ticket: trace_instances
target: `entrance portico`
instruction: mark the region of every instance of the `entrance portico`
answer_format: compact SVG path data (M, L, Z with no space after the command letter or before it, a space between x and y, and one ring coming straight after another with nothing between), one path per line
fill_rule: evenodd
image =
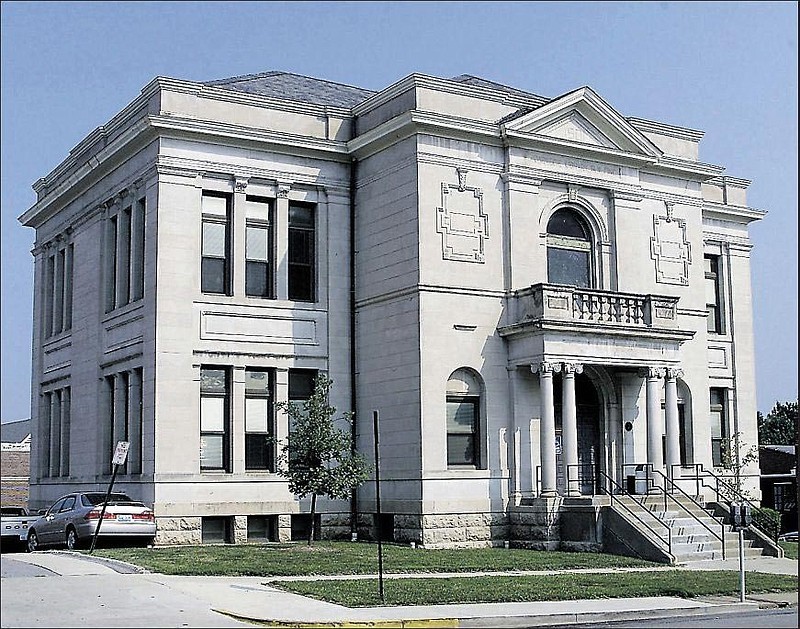
M680 376L680 345L695 334L678 328L677 297L628 294L584 288L538 284L517 292L508 305L515 314L516 322L500 328L499 333L508 341L509 367L512 371L524 369L538 375L539 430L531 429L531 441L538 439L538 447L531 454L530 471L526 461L516 461L516 476L534 475L530 483L521 477L516 494L528 493L523 488L544 498L562 495L571 497L594 491L596 486L580 481L587 465L587 456L580 457L581 443L586 443L587 419L579 420L576 378L587 372L593 381L602 374L606 380L594 427L602 437L604 451L591 460L593 478L598 481L597 468L622 487L625 474L625 457L618 399L638 400L642 386L645 392L643 403L634 402L626 411L638 420L636 456L658 473L670 475L674 465L680 465L680 428L677 381ZM523 435L524 416L514 427L516 435ZM539 458L540 479L535 469L534 458ZM564 477L563 487L559 487L559 475ZM556 400L559 383L560 399Z

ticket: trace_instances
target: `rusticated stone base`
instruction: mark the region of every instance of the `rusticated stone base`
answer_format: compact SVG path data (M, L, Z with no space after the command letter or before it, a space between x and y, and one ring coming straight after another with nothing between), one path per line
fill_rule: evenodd
M558 548L561 540L561 510L562 498L557 497L553 498L540 498L530 499L525 503L514 507L510 514L510 536L512 543L515 547L521 547L544 550L553 550Z
M155 545L194 545L202 543L201 517L184 517L182 518L157 518L157 532L155 540Z

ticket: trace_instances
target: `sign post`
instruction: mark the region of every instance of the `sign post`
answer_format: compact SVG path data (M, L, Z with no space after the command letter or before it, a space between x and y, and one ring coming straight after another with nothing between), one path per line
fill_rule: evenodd
M744 530L748 528L752 520L751 511L749 505L741 503L730 503L730 512L734 531L738 531L739 541L739 560L740 582L740 602L745 602L745 581L744 558Z
M115 480L119 466L124 464L126 460L130 443L126 441L118 441L112 459L113 470L111 480L101 510L95 531L93 536L89 554L92 554L95 548L98 535L103 520L107 505Z

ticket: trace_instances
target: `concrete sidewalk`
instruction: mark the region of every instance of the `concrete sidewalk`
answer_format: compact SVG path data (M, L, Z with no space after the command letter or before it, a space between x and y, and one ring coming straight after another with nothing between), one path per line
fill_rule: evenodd
M684 599L673 597L630 598L563 601L351 608L312 599L280 590L269 584L280 580L261 577L185 577L143 572L125 563L63 551L22 555L19 559L59 574L72 575L104 575L111 580L142 580L196 600L201 606L233 618L281 627L513 627L558 625L640 619L657 619L677 616L721 614L756 610L761 607L797 606L797 592L751 596L743 604L735 597L711 597L700 599ZM745 570L797 575L797 562L788 559L757 558L746 560ZM717 561L688 564L677 568L694 569L733 569L726 563ZM393 578L414 578L414 575L392 575ZM436 575L445 579L452 575ZM375 574L363 578L376 578Z

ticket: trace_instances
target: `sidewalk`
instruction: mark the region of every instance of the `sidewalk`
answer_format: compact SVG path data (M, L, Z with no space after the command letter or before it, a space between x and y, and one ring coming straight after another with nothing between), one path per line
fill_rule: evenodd
M674 616L738 613L769 607L797 606L798 592L750 596L743 604L735 597L709 597L701 599L684 599L673 597L631 598L536 602L351 608L312 599L280 590L269 585L280 580L261 577L185 577L142 572L121 562L67 552L48 552L22 556L18 559L64 575L117 575L122 578L141 580L162 586L173 592L189 596L208 608L236 619L255 621L277 627L432 627L526 627L627 620L668 618ZM797 575L797 562L788 559L754 558L745 561L745 570ZM733 567L727 562L695 562L677 567L685 569L738 569L738 560ZM392 575L392 578L414 578L414 575ZM360 578L376 578L375 574ZM506 574L525 574L520 571Z

